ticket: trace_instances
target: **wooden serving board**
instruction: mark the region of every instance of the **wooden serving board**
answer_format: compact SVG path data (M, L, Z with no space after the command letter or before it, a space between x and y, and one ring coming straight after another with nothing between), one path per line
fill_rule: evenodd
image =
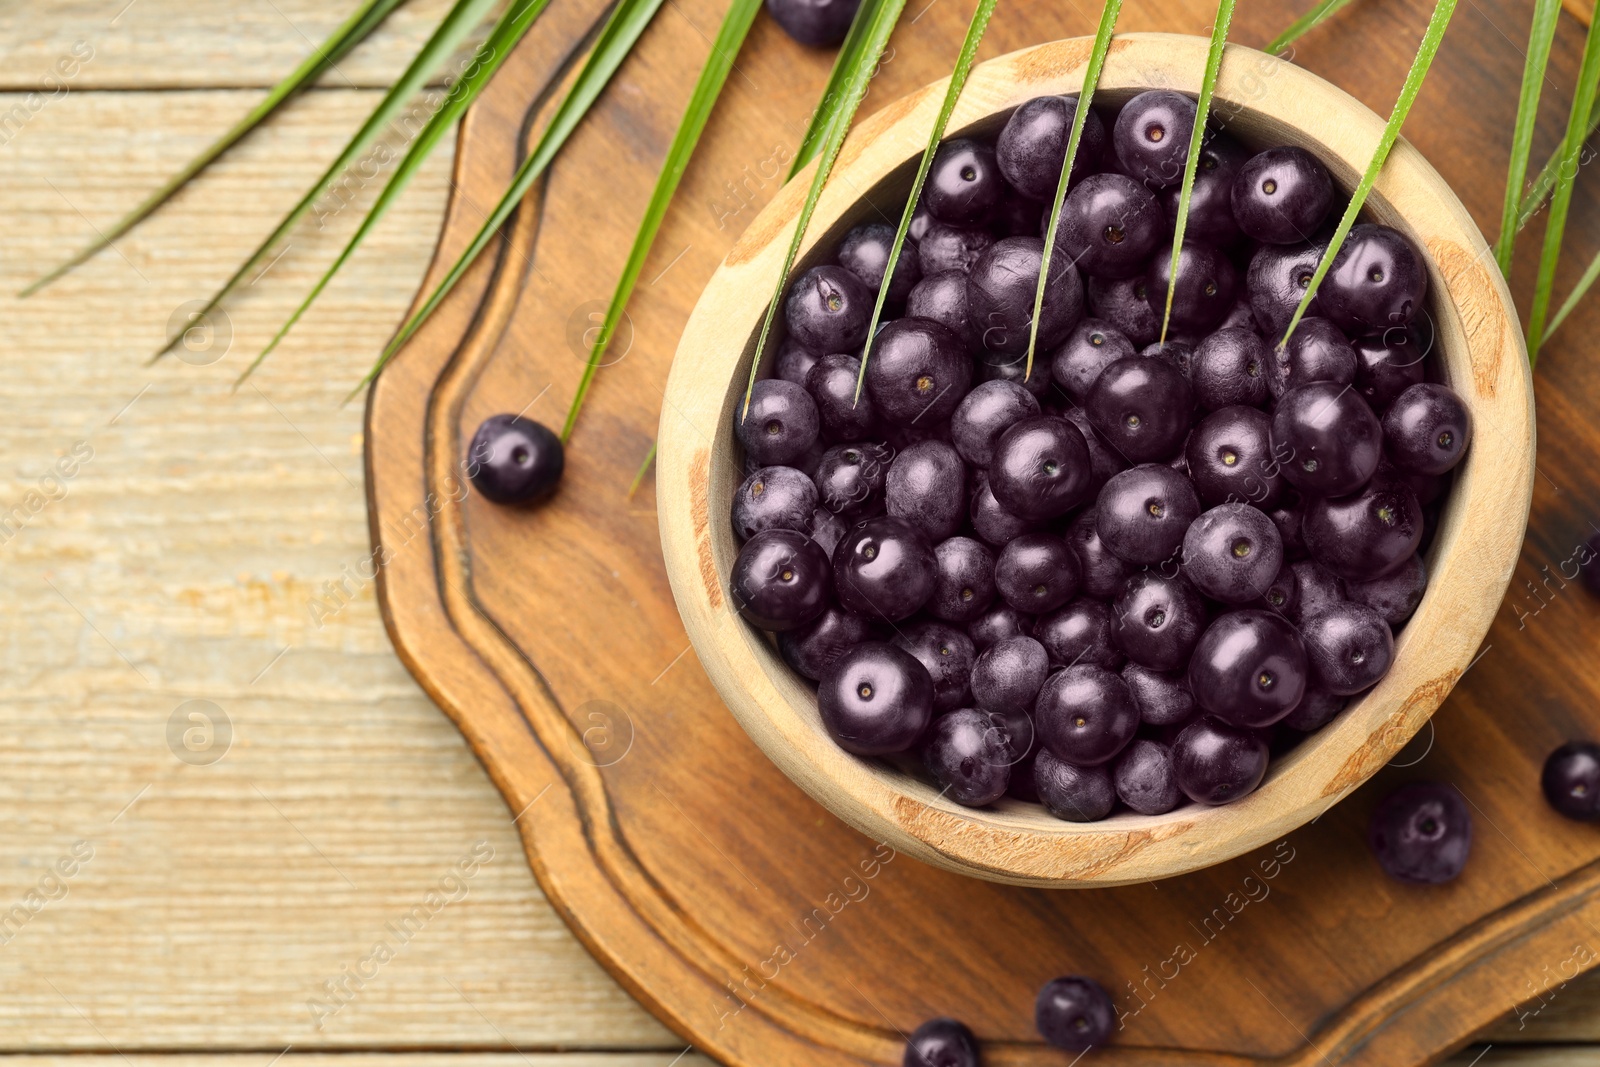
M1542 757L1568 736L1600 736L1599 606L1572 579L1599 480L1593 459L1600 437L1589 416L1600 378L1583 342L1600 324L1592 305L1573 316L1540 365L1541 475L1524 563L1481 657L1402 761L1317 822L1250 856L1176 880L1106 890L1059 892L1002 887L930 868L861 837L810 801L763 757L720 703L687 644L662 571L652 490L626 491L654 435L670 353L706 277L777 186L832 57L798 47L759 18L683 184L571 444L562 492L539 510L501 510L464 491L459 469L467 440L484 416L520 410L558 427L582 370L585 330L598 320L724 3L719 0L671 0L570 146L487 254L369 395L366 461L381 603L399 655L474 746L516 817L533 872L579 938L632 993L696 1047L730 1064L766 1067L898 1063L903 1034L932 1014L959 1015L981 1035L990 1065L1068 1063L1033 1034L1032 997L1043 980L1068 971L1097 975L1114 994L1126 1026L1096 1058L1124 1064L1411 1064L1438 1058L1481 1029L1547 1002L1566 978L1600 961L1600 830L1557 819L1537 795ZM1521 34L1530 11L1512 0L1481 0L1459 14L1406 132L1492 232L1523 56L1496 27ZM499 194L603 6L598 0L555 3L463 124L452 200L427 290L455 257ZM1366 814L1385 790L1418 776L1455 782L1476 809L1476 849L1464 877L1444 888L1403 887L1382 877L1363 845ZM1423 0L1355 4L1301 43L1297 60L1386 113L1428 14ZM970 10L954 0L913 0L865 105L870 111L947 72ZM1066 5L1002 3L983 53L1089 32L1093 12ZM1212 12L1204 0L1154 0L1125 7L1121 29L1204 32ZM1600 242L1600 203L1580 180L1562 291ZM1264 2L1241 7L1233 38L1260 46L1295 14ZM1558 35L1549 84L1573 86L1582 33L1567 19ZM1536 143L1540 159L1556 138L1567 102L1561 88ZM1526 292L1537 233L1528 237L1514 289Z

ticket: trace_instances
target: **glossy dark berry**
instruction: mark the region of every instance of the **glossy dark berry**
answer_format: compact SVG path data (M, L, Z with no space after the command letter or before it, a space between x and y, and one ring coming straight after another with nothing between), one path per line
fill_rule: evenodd
M1027 197L1009 188L994 211L989 227L999 237L1028 236L1040 236L1047 220L1044 215L1045 202Z
M1394 656L1394 639L1388 623L1371 607L1350 600L1329 606L1304 623L1300 631L1309 661L1322 685L1335 695L1348 696L1361 692L1377 682L1387 673Z
M730 599L738 614L760 629L779 632L798 628L818 617L828 605L830 598L829 566L826 554L805 534L794 530L772 529L755 534L741 548L730 575L729 583Z
M1457 878L1467 862L1472 842L1472 820L1465 800L1453 785L1430 782L1416 782L1403 786L1388 795L1374 810L1369 823L1368 844L1385 873L1401 881L1424 884L1441 884Z
M1249 157L1249 152L1225 134L1212 134L1201 149L1191 193L1185 232L1190 239L1226 248L1238 241L1241 231L1235 220L1231 202L1233 185L1239 169ZM1168 233L1175 227L1181 184L1162 189L1159 195L1166 216Z
M762 466L789 465L801 457L817 438L819 430L819 418L815 402L804 388L782 379L760 379L754 384L747 413L742 404L736 404L734 414L736 434L750 459Z
M1289 246L1263 245L1252 256L1245 279L1245 290L1255 320L1274 346L1280 341L1292 317L1310 284L1322 255L1328 246L1328 238L1320 236L1311 242ZM1308 315L1321 315L1321 289L1307 310Z
M996 241L988 229L955 225L933 219L918 242L919 267L925 277L949 271L967 272L986 249Z
M792 338L786 338L780 347L774 363L775 376L802 386L806 386L806 376L817 361L818 355L806 349Z
M1137 349L1157 341L1160 330L1160 314L1152 308L1148 299L1148 286L1143 275L1125 279L1103 279L1090 276L1086 283L1086 294L1089 314L1093 317L1107 322L1122 332Z
M1291 730L1303 733L1314 732L1332 721L1346 706L1347 698L1333 694L1313 678L1296 709L1281 721L1281 725Z
M1033 781L1038 800L1053 817L1072 822L1090 822L1102 819L1109 815L1116 801L1114 787L1108 766L1079 767L1058 759L1048 749L1040 748L1033 757Z
M1149 255L1162 241L1166 220L1157 198L1144 185L1122 174L1110 172L1090 175L1080 181L1063 202L1057 229L1057 252L1070 258L1085 274L1108 278L1127 278L1142 273Z
M1360 395L1348 386L1330 382L1315 382L1289 391L1281 397L1272 418L1271 437L1275 455L1281 460L1284 479L1304 493L1317 496L1342 496L1360 489L1372 477L1382 456L1382 428Z
M1168 361L1148 356L1135 356L1115 361L1100 374L1084 405L1090 419L1104 441L1132 464L1169 459L1180 450L1190 425L1194 397L1185 375Z
M1014 424L1040 415L1039 401L1022 386L1007 381L987 381L974 386L961 401L951 417L951 442L961 458L976 467L987 468L991 464L994 448L1000 436Z
M785 317L790 335L808 350L819 353L850 352L859 349L864 341L875 298L864 282L845 268L833 265L821 265L810 268L792 283L785 304Z
M1144 464L1113 475L1102 489L1096 502L1096 528L1101 540L1110 551L1126 562L1137 565L1158 564L1173 557L1182 543L1187 527L1200 513L1199 501L1189 480L1170 467L1158 464Z
M1021 355L1027 352L1043 254L1043 241L1033 237L1010 237L995 242L971 265L968 278L968 302L970 323L980 345L990 351ZM1084 303L1082 282L1070 258L1054 256L1038 321L1037 350L1047 350L1059 344L1082 315Z
M1202 710L1231 725L1246 728L1266 727L1288 715L1299 702L1307 684L1308 668L1306 649L1296 628L1279 615L1255 609L1236 610L1218 617L1202 635L1188 667L1188 684Z
M1037 520L1025 519L1012 513L997 501L991 489L989 477L980 475L969 506L969 520L974 532L988 545L999 548L1018 535L1036 529L1040 524Z
M922 736L932 717L933 684L923 666L910 654L888 643L867 640L840 655L818 683L818 707L824 726L842 749L860 755L883 755L906 750Z
M1081 510L1076 514L1067 528L1066 539L1077 556L1082 575L1085 595L1100 600L1113 599L1133 569L1108 549L1100 539L1097 529L1097 512L1093 506Z
M946 327L927 319L897 319L881 329L874 340L866 372L866 387L881 418L897 424L934 426L947 420L966 393L972 379L972 363L960 338Z
M930 213L938 220L956 225L980 225L986 223L1005 192L1005 182L997 162L995 150L986 143L969 139L955 139L943 143L936 151L923 188L923 199Z
M841 655L865 641L882 639L882 627L865 617L830 606L809 624L777 634L777 643L780 654L789 666L805 677L814 680L820 679Z
M1301 320L1285 346L1271 348L1272 357L1268 364L1268 382L1273 398L1279 398L1292 389L1317 381L1348 385L1354 380L1357 366L1356 352L1339 329L1326 319L1307 316Z
M1170 334L1165 342L1153 343L1142 348L1139 355L1162 360L1174 366L1187 381L1190 375L1196 346L1193 342L1180 338L1175 334Z
M924 1022L914 1030L908 1039L901 1067L979 1067L980 1061L976 1039L965 1025L956 1020L948 1018L936 1018Z
M1025 520L1044 520L1062 515L1085 499L1093 473L1087 444L1078 428L1067 420L1049 416L1040 416L1015 423L997 439L989 471L989 488L1003 509Z
M1214 412L1197 424L1187 442L1185 451L1189 473L1201 502L1207 506L1242 501L1263 509L1270 509L1282 498L1286 485L1277 459L1273 456L1270 435L1271 420L1265 413L1249 407L1227 407Z
M1237 270L1226 254L1214 247L1186 238L1180 255L1177 278L1171 305L1170 329L1176 332L1203 333L1216 327L1234 306L1239 280ZM1163 312L1171 273L1171 246L1163 244L1150 259L1146 274L1147 297L1158 320Z
M564 450L559 437L541 423L515 415L496 415L488 418L477 429L468 448L468 473L473 486L488 499L498 504L524 504L536 502L553 493L564 472Z
M967 624L967 631L978 651L982 652L1001 640L1012 637L1029 635L1032 631L1033 621L1031 617L1021 615L1002 602L997 602L988 610Z
M736 492L732 508L732 523L737 536L744 540L765 529L790 529L809 534L813 514L817 506L817 492L814 483L801 472L787 467L764 467L747 477Z
M1094 665L1113 671L1121 667L1124 658L1112 641L1113 619L1110 607L1101 601L1079 598L1053 613L1039 618L1034 624L1033 636L1044 646L1052 666Z
M1281 537L1271 519L1259 509L1244 503L1225 503L1205 511L1188 527L1183 544L1183 572L1199 591L1212 599L1233 605L1247 604L1264 596L1281 570L1284 561Z
M791 38L800 43L814 47L831 47L842 43L861 0L766 0L767 10Z
M1203 716L1180 732L1173 745L1173 762L1175 777L1180 788L1190 799L1202 804L1217 805L1233 802L1253 792L1265 775L1269 757L1268 744L1257 731L1232 726L1210 716Z
M1039 96L1023 104L1014 112L998 136L995 149L999 167L1011 187L1033 200L1051 202L1055 197L1077 104L1077 96ZM1091 109L1085 119L1070 179L1075 183L1095 169L1105 151L1107 136L1101 120Z
M971 708L965 708L934 718L923 752L924 765L945 795L964 806L979 807L992 803L1005 795L1012 762L1010 746L1002 732L996 729L988 714Z
M1052 386L1047 365L1041 360L1030 369L1022 356L980 350L976 361L977 377L980 382L993 381L1002 381L1022 387L1042 403L1050 394Z
M1050 370L1052 378L1076 403L1082 404L1105 368L1120 359L1132 357L1137 354L1131 341L1117 328L1102 320L1090 318L1081 320L1051 357Z
M1054 610L1076 596L1081 588L1081 571L1075 554L1065 541L1053 534L1037 532L1019 535L1004 546L996 557L995 582L998 593L1012 607L1025 614L1043 614Z
M979 654L971 672L970 683L973 699L978 707L989 712L1032 712L1039 691L1048 675L1050 667L1047 652L1037 640L1026 635L1000 639Z
M1101 984L1090 977L1068 976L1054 979L1044 985L1037 996L1035 1008L1035 1026L1046 1042L1058 1048L1078 1052L1106 1043L1111 1038L1116 1018L1111 998Z
M1349 334L1362 334L1408 324L1421 308L1427 291L1427 272L1421 255L1407 238L1388 226L1359 223L1349 231L1319 289L1318 296L1324 314Z
M1125 583L1112 607L1114 644L1133 662L1154 670L1162 671L1178 669L1186 664L1207 622L1205 607L1196 589L1183 576L1165 577L1153 569L1134 573Z
M964 270L945 270L938 273L924 276L907 296L905 312L907 317L930 319L944 325L959 337L967 337L969 328L966 275Z
M1389 456L1402 471L1426 475L1440 475L1454 468L1464 455L1472 440L1472 421L1470 412L1455 393L1443 385L1424 383L1410 387L1395 400L1384 416L1382 425Z
M1355 385L1374 412L1381 415L1407 389L1424 381L1425 350L1410 330L1391 328L1380 333L1367 335L1357 339L1351 344L1357 359Z
M1112 145L1124 172L1154 189L1181 183L1196 114L1195 102L1182 94L1168 90L1151 90L1139 94L1128 101L1119 112L1111 138Z
M833 353L815 360L803 383L816 405L822 438L831 443L862 441L872 436L878 431L878 422L871 397L864 389L857 395L860 366L860 360L848 354Z
M1299 626L1330 606L1348 600L1347 586L1344 580L1319 563L1312 560L1302 560L1291 564L1290 568L1294 575L1299 596L1296 608L1288 613L1289 621Z
M1036 701L1034 716L1041 742L1055 757L1078 766L1096 766L1110 761L1127 745L1138 728L1139 714L1126 685L1118 675L1103 667L1081 663L1058 671L1046 680Z
M1333 184L1327 169L1310 153L1299 147L1283 146L1265 150L1242 164L1233 186L1231 196L1234 217L1243 232L1256 240L1272 244L1287 245L1310 240L1327 216L1333 201Z
M943 622L929 620L899 627L890 642L913 655L927 671L934 687L934 710L936 714L954 710L971 704L969 681L976 654L973 644L964 630Z
M1185 723L1195 715L1197 707L1183 672L1159 672L1135 663L1129 663L1121 669L1121 674L1139 711L1142 723L1154 727L1166 727Z
M985 613L994 600L996 593L994 578L995 556L987 546L972 538L957 536L939 542L934 549L936 574L933 593L925 607L934 618L962 625L970 623Z
M967 509L966 468L955 447L934 438L911 445L897 455L890 465L885 486L885 501L888 514L905 520L920 530L931 543L936 543L955 534L964 525Z
M1218 330L1206 336L1195 349L1190 365L1190 379L1196 402L1208 412L1235 405L1255 407L1265 402L1269 394L1268 382L1269 368L1273 361L1272 349L1251 329L1228 328Z
M833 551L846 534L847 530L845 522L836 514L828 509L819 507L813 513L809 529L810 535L831 559Z
M1291 620L1296 617L1300 596L1299 584L1291 563L1285 560L1279 571L1258 600L1249 605L1284 616L1283 617Z
M915 613L932 595L936 578L934 554L926 538L906 521L887 516L863 521L836 548L833 558L834 587L840 603L848 610L894 623Z
M881 502L893 451L881 444L870 441L835 446L827 450L819 463L815 481L819 502L826 510L845 517L853 517L874 510Z
M1113 772L1113 780L1118 796L1129 808L1142 815L1160 815L1175 808L1184 798L1177 784L1172 751L1168 746L1154 740L1134 739L1117 759Z
M1336 499L1317 499L1308 506L1303 528L1306 546L1314 558L1345 580L1370 580L1391 572L1417 551L1423 532L1423 511L1413 490L1401 480L1379 473L1359 493Z
M896 229L884 223L866 223L853 228L842 241L836 254L839 265L857 276L875 296L882 286ZM914 242L906 241L902 246L895 270L892 275L887 299L896 306L904 301L911 290L921 279L920 263Z
M1092 500L1111 476L1125 469L1130 465L1126 459L1104 441L1093 426L1085 409L1073 407L1064 411L1062 417L1076 426L1082 434L1090 453L1091 479L1083 499Z
M1355 581L1347 583L1347 593L1350 600L1371 607L1392 627L1398 627L1412 615L1420 604L1427 587L1427 572L1420 556L1414 555L1398 568L1385 576L1367 581Z
M1541 786L1546 800L1555 811L1568 818L1583 821L1600 820L1600 746L1588 741L1569 741L1553 751L1544 764L1541 776Z

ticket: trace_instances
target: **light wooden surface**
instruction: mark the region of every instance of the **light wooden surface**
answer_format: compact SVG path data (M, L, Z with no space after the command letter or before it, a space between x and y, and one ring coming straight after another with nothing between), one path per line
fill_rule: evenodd
M368 552L357 407L337 406L399 317L430 254L446 190L449 150L443 150L255 383L234 395L228 386L338 246L332 233L308 233L232 311L233 349L215 366L143 365L175 308L222 278L342 143L377 97L333 78L120 245L29 302L10 299L33 271L74 249L233 120L310 47L280 11L315 40L345 14L349 0L138 0L115 21L124 0L59 0L0 5L0 111L14 107L76 40L93 40L96 58L0 149L0 285L7 384L0 394L1 511L23 502L56 457L87 440L95 455L22 532L0 544L0 900L9 911L79 839L95 853L57 898L0 947L0 1049L12 1064L267 1065L288 1046L283 1065L445 1064L449 1067L669 1067L683 1048L592 963L542 898L524 864L507 809L456 732L396 662L366 585L318 630L308 602ZM351 1004L316 1028L305 1005L481 841L494 849L462 900L443 910ZM1522 1029L1509 1009L1483 1067L1507 1056L1563 1066L1600 1060L1583 1048L1507 1053L1508 1042L1600 1040L1600 983L1573 983ZM341 68L356 86L376 85L400 67L445 3L417 0ZM178 762L165 742L168 716L191 698L217 702L235 730L230 751L210 767ZM305 1054L315 1050L367 1050L361 1056ZM391 1050L482 1050L452 1055Z
M675 597L699 657L723 699L767 755L820 803L873 838L952 871L1014 884L1075 888L1134 884L1197 870L1268 844L1321 815L1390 761L1440 704L1480 648L1518 559L1534 480L1532 386L1508 290L1501 279L1477 265L1487 252L1471 218L1445 182L1407 142L1393 151L1367 205L1372 217L1403 229L1431 255L1430 303L1446 378L1469 404L1484 441L1517 441L1518 447L1477 449L1462 468L1428 564L1429 594L1398 640L1394 667L1371 692L1273 766L1259 789L1236 803L1214 808L1187 806L1155 818L1126 813L1098 823L1062 822L1036 805L1005 800L981 811L964 808L924 781L842 751L822 726L814 693L722 594L738 548L725 517L745 473L733 431L763 313L763 297L775 284L806 185L796 181L758 217L706 287L684 331L662 408L658 475L662 544ZM1236 44L1224 55L1214 105L1245 144L1298 144L1326 161L1342 188L1352 188L1382 131L1383 120L1340 89L1297 66ZM941 82L867 119L817 206L797 270L826 258L848 228L881 211L860 199L918 157L945 93ZM1082 39L993 59L976 67L949 122L953 132L984 123L1034 96L1081 86L1090 40ZM1194 35L1122 35L1111 47L1099 84L1109 102L1155 85L1197 94L1208 42Z

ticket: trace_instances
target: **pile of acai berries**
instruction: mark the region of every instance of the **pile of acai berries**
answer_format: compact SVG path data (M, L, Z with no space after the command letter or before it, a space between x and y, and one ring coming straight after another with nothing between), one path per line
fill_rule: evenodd
M1409 239L1386 225L1356 224L1286 344L1280 343L1330 239L1341 201L1325 166L1301 147L1249 151L1225 131L1211 131L1198 162L1165 343L1157 342L1169 287L1174 219L1196 108L1183 94L1149 90L1112 113L1088 113L1060 217L1030 371L1026 357L1048 220L1077 99L1041 96L1017 108L996 140L953 139L939 147L905 247L889 280L886 321L872 340L859 400L860 359L894 235L886 221L856 226L828 262L800 273L785 296L786 342L734 422L747 464L730 516L742 546L729 580L733 606L754 626L773 632L786 663L816 683L821 722L844 750L924 769L948 797L972 807L1018 797L1071 821L1101 820L1121 804L1141 815L1240 799L1262 782L1270 757L1328 722L1390 669L1396 629L1416 610L1427 581L1420 555L1472 430L1466 406L1431 374L1426 262Z

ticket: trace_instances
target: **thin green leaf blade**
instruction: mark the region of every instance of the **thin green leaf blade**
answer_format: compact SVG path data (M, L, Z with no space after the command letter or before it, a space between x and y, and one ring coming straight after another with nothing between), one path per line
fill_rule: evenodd
M496 0L457 0L430 38L333 162L268 236L209 300L196 316L201 319L237 288L240 282L265 260L273 247L311 208L317 199L352 162L373 143L414 94L421 90L436 70L457 48L465 37L485 16ZM156 354L157 358L172 350L183 339L181 330L174 334Z
M347 400L376 378L386 364L440 304L496 234L565 143L628 54L664 0L619 0L573 84L532 150L516 172L509 187L467 247L422 305L407 319Z
M786 180L792 178L810 162L821 148L828 132L847 98L846 88L851 72L857 68L879 11L886 0L863 0L838 51L827 83L800 142Z
M90 259L152 214L173 195L301 90L319 78L373 31L403 0L364 0L360 7L290 73L269 91L266 97L230 128L158 188L76 254L19 292L19 298L28 297Z
M1169 270L1169 278L1159 338L1160 343L1165 344L1175 292L1183 239L1185 234L1193 188L1208 118L1236 0L1219 0L1197 103L1197 109L1187 153L1178 202Z
M653 442L631 483L626 495L627 499L631 499L637 492L650 468L657 457L658 442Z
M845 82L841 106L834 113L818 156L818 164L790 241L773 295L769 301L753 359L740 417L747 413L763 354L777 310L782 303L791 270L796 259L810 220L859 106L866 93L879 59L904 7L905 0L883 0L873 8L863 45Z
M282 341L383 216L454 124L488 84L509 54L548 5L549 0L513 0L475 54L463 76L452 85L443 103L432 115L413 141L355 232L303 301L240 376L236 385L243 382Z
M1374 152L1318 266L1289 323L1279 346L1285 345L1303 317L1352 227L1386 160L1423 83L1456 7L1456 0L1437 0L1417 53Z
M1540 210L1554 187L1564 158L1562 145L1558 144L1522 198L1517 218L1517 229L1523 229ZM1593 136L1600 127L1600 115L1592 115L1585 137Z
M1078 100L1045 236L1039 280L1037 284L1031 320L1024 379L1030 379L1034 360L1039 322L1051 263L1056 242L1062 204L1065 198L1071 172L1093 96L1103 69L1123 0L1105 0Z
M1600 18L1592 20L1588 31L1577 84L1562 145L1561 158L1550 200L1550 212L1545 228L1543 245L1527 327L1527 344L1530 364L1535 364L1546 330L1546 320L1570 206L1579 157L1589 126L1597 89L1600 85Z
M1277 37L1266 46L1265 50L1269 55L1278 56L1300 37L1348 5L1352 0L1319 0L1312 8L1295 20Z
M725 17L666 156L627 259L610 302L561 431L562 442L568 441L604 354L616 330L681 179L731 70L737 55L761 5L761 0L734 0Z
M972 69L978 48L993 14L997 0L979 0L971 18L933 128L920 160L916 174L892 243L887 264L874 306L861 359L855 396L858 401L863 387L868 360L890 287L925 182L949 121Z
M1495 248L1496 260L1503 274L1509 275L1519 223L1521 192L1526 176L1545 71L1561 8L1561 0L1536 0L1522 79L1505 190L1500 231Z
M1581 278L1562 305L1551 319L1541 339L1541 345L1548 342L1555 331L1566 319L1600 276L1600 254L1597 254L1590 262Z

